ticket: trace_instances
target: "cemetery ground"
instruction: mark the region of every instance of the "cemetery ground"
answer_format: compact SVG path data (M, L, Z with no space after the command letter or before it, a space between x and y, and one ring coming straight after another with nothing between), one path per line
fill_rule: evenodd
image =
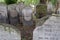
M21 34L21 40L32 40L33 38L33 31L35 28L35 26L30 26L32 27L26 26L26 27L19 24L17 27L18 27L19 30L20 28Z

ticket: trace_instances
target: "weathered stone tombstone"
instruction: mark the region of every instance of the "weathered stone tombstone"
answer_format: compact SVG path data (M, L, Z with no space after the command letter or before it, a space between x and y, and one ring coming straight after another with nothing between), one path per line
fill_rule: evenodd
M21 24L23 19L22 14L22 10L25 6L23 3L23 2L19 3L18 2L16 9L19 14L19 19Z
M33 11L31 7L26 7L22 10L23 18L23 25L26 26L33 26Z
M60 0L57 0L57 4L58 2L57 7L57 13L59 16L60 12Z
M38 4L40 5L36 5L36 16L37 18L41 18L47 15L47 5L45 4Z
M7 9L7 5L3 4L0 4L0 23L8 23L8 18Z
M47 11L48 15L52 15L53 12L55 12L55 6L51 3L52 2L48 0L47 5Z
M33 40L60 40L60 20L59 22L60 18L60 17L57 17L53 16L49 18L42 26L36 27L36 28L33 32Z
M6 24L1 24L0 22L0 40L21 40L21 35L19 30L13 26Z
M8 9L9 17L10 24L15 25L17 25L19 23L18 20L18 14L16 10L16 6L18 5L15 4L10 4L12 5L8 5Z

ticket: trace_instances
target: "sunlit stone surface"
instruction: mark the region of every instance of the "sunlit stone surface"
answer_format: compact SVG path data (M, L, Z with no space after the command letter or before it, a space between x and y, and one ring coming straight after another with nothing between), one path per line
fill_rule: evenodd
M21 40L21 35L19 30L15 28L13 27L15 26L11 26L6 24L0 24L0 40Z
M36 27L36 28L33 32L33 40L60 40L60 17L51 16L47 21L46 19L46 21L42 26Z

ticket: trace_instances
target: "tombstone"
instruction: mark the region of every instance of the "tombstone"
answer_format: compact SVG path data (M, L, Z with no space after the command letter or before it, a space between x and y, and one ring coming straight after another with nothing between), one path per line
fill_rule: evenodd
M0 40L21 40L21 35L19 29L18 29L11 25L7 24L1 24L0 22Z
M58 0L57 0L58 4L57 5L57 13L59 16L60 12L60 1Z
M33 32L33 40L60 40L60 23L59 19L60 21L60 17L52 16L50 18L49 16L49 20L48 18L45 23L41 26L36 27L36 28Z
M41 18L47 15L47 5L45 4L40 4L36 6L36 16L37 18Z
M57 2L60 2L60 0L57 0Z
M26 26L32 26L33 24L33 16L32 18L33 14L33 11L31 7L26 7L22 10L23 18L23 25Z
M50 0L47 4L47 11L48 15L52 15L52 11L53 13L55 11L54 7L55 8L51 1Z
M0 4L0 23L8 23L8 18L7 9L7 5L3 4Z
M19 14L19 20L21 24L23 19L22 14L22 10L25 6L23 2L19 3L18 2L16 9Z
M18 23L18 14L16 10L16 6L18 5L14 4L10 4L12 5L8 5L8 9L9 17L10 24L15 25L19 24Z

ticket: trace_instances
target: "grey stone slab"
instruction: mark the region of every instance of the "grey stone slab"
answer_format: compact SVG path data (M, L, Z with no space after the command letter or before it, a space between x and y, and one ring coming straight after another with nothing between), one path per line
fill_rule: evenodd
M16 9L20 16L21 12L22 14L22 9L26 6L21 2L22 3L18 3Z
M22 10L25 6L22 2L20 3L18 3L16 9L19 15L19 20L20 22L18 23L22 23L23 18L22 11Z
M8 10L11 17L16 17L18 14L16 10L16 6L18 5L15 4L10 4L12 5L8 5Z
M28 25L26 26L30 25L29 26L33 25L33 16L32 18L33 14L33 11L31 7L26 7L22 10L23 18L23 25Z
M13 17L15 18L10 18L10 24L13 25L17 25L19 23L18 18L19 17Z
M9 17L10 24L15 25L17 25L19 23L18 20L18 14L16 10L16 6L18 5L14 4L11 4L13 5L8 5Z
M0 24L0 40L21 40L21 35L19 30L13 26L6 24Z
M50 18L46 20L46 21L42 26L36 27L36 28L33 32L33 40L60 40L60 24L59 26L60 22L59 19L60 21L59 17L60 19L60 17L51 16Z
M1 4L0 5L0 22L3 23L8 23L8 18L7 9L7 5Z

